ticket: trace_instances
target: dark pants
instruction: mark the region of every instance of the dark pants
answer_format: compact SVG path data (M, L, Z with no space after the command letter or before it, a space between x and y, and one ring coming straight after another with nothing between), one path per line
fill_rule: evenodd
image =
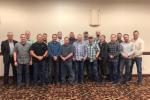
M108 64L109 68L109 78L112 82L113 80L113 83L117 83L118 81L118 61L113 61L109 62L109 66Z
M22 83L23 79L23 76L25 76L25 82L28 86L29 82L29 64L19 64L17 68L17 85L22 85L23 81Z
M121 62L122 57L121 54L119 56L117 69L118 71L118 80L122 79L121 78L120 68Z
M34 71L33 69L33 74L34 84L43 84L44 82L45 75L44 77L45 74L44 73L45 61L40 61L38 62L34 62L33 65Z
M101 74L99 74L102 79L104 79L105 76L105 79L108 73L107 68L108 70L107 65L107 60L102 59L100 60L99 73Z
M83 80L84 74L83 76L84 72L83 68L84 62L85 61L75 61L75 67L74 65L75 69L75 81L78 82L83 82Z
M132 60L132 64L131 64L130 68L129 81L132 80L132 75L133 67L134 63L136 63L137 69L138 78L137 82L141 82L142 80L142 57L137 57Z
M51 82L51 64L49 63L51 63L47 57L45 61L44 72L44 82L47 84Z
M29 71L30 77L29 75L30 79L30 82L33 83L33 69L34 71L33 67L34 69L33 65L29 65L30 67L29 66Z
M122 58L120 64L120 81L123 82L127 82L129 78L130 69L131 63L131 59L126 59ZM125 74L123 74L124 68L125 70Z
M67 74L68 76L69 79L68 79L71 84L74 80L74 75L75 77L72 67L72 61L62 61L61 72L61 82L64 83L65 83L66 78Z
M51 65L51 76L52 82L56 83L59 82L59 59L55 61L54 62L53 58L50 59Z
M15 66L14 65L14 61L13 57L8 57L8 60L4 62L4 84L8 84L9 82L8 78L9 80L9 74L10 64L12 66L13 76L13 83L16 83L17 79L17 71Z
M92 62L89 61L88 63L89 69L89 74L91 82L92 81L96 81L97 83L99 79L98 74L98 69L97 64L98 66L97 61L98 60L95 60Z

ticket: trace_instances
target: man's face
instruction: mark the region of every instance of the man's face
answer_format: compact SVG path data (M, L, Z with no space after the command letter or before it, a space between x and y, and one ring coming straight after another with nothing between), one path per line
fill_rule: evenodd
M64 44L69 44L69 38L65 38L64 40Z
M139 33L138 32L134 32L133 35L134 39L138 39L139 35Z
M121 39L122 38L122 34L117 34L117 39Z
M8 32L7 35L8 40L13 40L13 33L12 32Z
M89 43L93 43L93 38L89 38Z
M60 31L57 35L59 39L62 39L62 33Z
M53 41L57 41L57 35L53 35L52 38Z
M25 34L27 39L31 39L30 38L31 33L28 31L26 31Z
M47 41L47 34L43 34L43 40L46 41Z
M74 32L70 32L70 37L74 38L75 37Z
M84 38L88 38L88 33L84 33L83 36L84 34Z
M38 42L42 42L43 40L43 36L41 35L37 35L37 40Z
M26 35L22 35L20 36L21 42L26 42L27 38L26 40Z
M82 37L83 36L79 35L78 34L77 39L80 43L82 41Z
M127 42L129 41L129 36L128 35L124 35L124 41Z
M105 37L104 36L100 36L100 41L103 42L105 41Z
M115 35L111 35L111 41L114 42L117 40L117 36Z
M96 32L96 36L99 37L101 33L100 32Z

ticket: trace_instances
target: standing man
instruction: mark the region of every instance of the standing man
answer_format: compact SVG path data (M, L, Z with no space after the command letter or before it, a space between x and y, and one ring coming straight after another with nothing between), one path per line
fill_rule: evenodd
M62 44L63 46L64 42L62 38L62 32L60 30L57 34L58 42L60 42L61 46Z
M130 73L129 82L132 78L132 72L134 63L136 63L137 68L137 72L138 76L137 84L140 85L142 84L142 56L144 48L144 41L140 38L139 34L140 35L139 31L135 30L133 33L133 37L132 42L134 43L135 47L135 52L133 56L132 64L130 68Z
M9 32L8 31L7 36L8 39L4 41L2 41L1 46L1 52L3 56L4 68L4 85L10 84L9 83L9 72L10 64L11 64L13 72L13 83L16 83L17 78L17 74L16 67L14 65L14 58L13 57L14 47L17 42L18 41L13 40L13 32Z
M101 35L100 38L99 46L100 48L100 52L99 59L100 63L99 70L99 75L102 82L104 80L105 81L107 77L108 73L108 68L107 64L108 56L108 50L107 52L108 48L108 43L106 41L106 36L105 35Z
M96 33L96 37L94 38L94 42L97 43L101 42L100 41L99 38L100 40L101 33L98 31L96 31L95 35Z
M53 34L52 37L52 42L51 40L48 44L48 53L50 60L51 65L50 63L51 66L51 73L52 83L57 83L59 80L59 65L60 57L61 49L61 45L57 40L57 34Z
M123 36L124 38L124 42L121 43L121 55L120 70L120 74L121 78L120 82L123 83L127 84L128 86L129 73L130 75L129 71L130 73L131 60L133 56L135 50L135 46L134 46L133 42L130 42L129 37L129 35L128 34L124 34ZM125 74L123 74L124 70L125 68Z
M100 49L97 43L96 45L93 40L93 37L89 37L89 42L87 46L87 59L88 63L89 75L91 77L89 77L91 81L95 81L98 82L99 80L98 72L98 68L97 65L98 65L97 61L99 57L100 51Z
M83 41L82 36L80 33L77 37L77 41L76 42L75 41L73 45L75 49L74 59L75 61L75 67L74 65L75 69L75 82L83 83L84 75L83 76L84 72L83 68L84 64L85 59L86 61L87 55L87 47Z
M17 84L19 87L23 85L23 79L22 81L23 74L24 72L25 80L25 85L28 86L29 84L29 74L30 76L29 71L29 64L30 64L32 63L29 51L30 49L31 44L27 43L27 40L25 34L21 34L20 36L21 42L17 43L16 44L14 50L14 63L17 68Z
M47 44L47 33L43 33L43 42Z
M111 42L108 43L108 55L109 69L109 79L114 83L112 84L117 84L118 82L118 62L120 51L120 45L117 41L117 36L114 34L112 34L111 37Z
M73 45L70 45L69 40L69 38L67 37L64 38L64 43L61 48L61 56L60 56L62 60L62 64L61 71L62 69L61 74L61 82L64 83L65 83L66 76L68 73L68 78L69 84L71 84L72 86L74 79L74 73L72 67L72 58L74 53L74 49Z
M37 37L37 42L36 42L33 44L32 45L30 49L30 53L32 57L33 67L34 71L33 69L33 76L34 84L38 84L43 85L44 83L44 77L45 79L44 75L45 71L44 73L45 61L45 60L47 56L48 52L47 45L43 42L43 38L42 34L38 34Z
M69 38L70 44L73 44L76 40L74 32L70 32L70 37Z

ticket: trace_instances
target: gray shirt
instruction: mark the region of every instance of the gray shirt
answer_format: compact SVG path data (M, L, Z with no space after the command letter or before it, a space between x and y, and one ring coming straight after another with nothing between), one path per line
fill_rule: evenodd
M29 52L31 44L29 43L27 43L23 45L23 44L19 42L20 43L16 43L14 50L17 54L17 62L20 64L28 64L30 60L30 56Z
M61 55L64 57L68 56L70 53L74 53L74 49L73 45L69 44L68 45L64 44L63 44L61 48ZM72 57L68 59L68 61L72 60Z
M9 42L10 52L11 57L13 54L14 49L14 45L13 41L11 42Z

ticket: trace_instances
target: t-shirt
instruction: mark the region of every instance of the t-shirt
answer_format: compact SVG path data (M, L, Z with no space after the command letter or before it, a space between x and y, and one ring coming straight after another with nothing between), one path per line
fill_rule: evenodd
M30 60L30 53L29 52L31 44L27 43L26 42L23 46L23 44L19 42L20 43L16 43L15 46L14 50L17 54L17 62L20 64L28 64Z
M61 48L61 55L64 57L68 56L70 53L74 53L74 49L73 45L69 44L65 45L67 44L63 44ZM71 58L66 61L68 61L72 60L72 56Z
M44 54L48 49L47 50L47 45L44 43L34 42L36 43L33 43L30 49L31 51L32 49L37 56L43 56ZM32 57L33 62L39 62L39 60L34 57ZM45 60L44 58L42 61Z

